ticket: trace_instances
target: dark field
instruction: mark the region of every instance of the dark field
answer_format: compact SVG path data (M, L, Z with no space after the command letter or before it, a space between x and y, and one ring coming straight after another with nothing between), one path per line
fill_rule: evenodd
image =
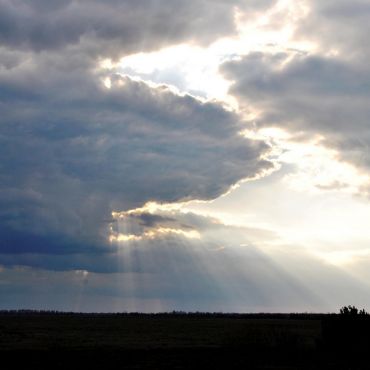
M25 368L67 369L78 366L85 368L89 367L107 369L192 369L197 368L254 369L370 369L370 320L366 318L343 318L338 315L245 315L173 314L151 315L128 314L112 315L31 313L0 313L0 352L2 369L12 369L18 366Z

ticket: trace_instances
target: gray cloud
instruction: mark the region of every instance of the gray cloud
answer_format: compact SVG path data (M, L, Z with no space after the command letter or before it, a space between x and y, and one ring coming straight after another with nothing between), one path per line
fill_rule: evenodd
M246 56L242 60L228 63L223 66L223 71L227 77L235 81L230 91L246 106L251 105L258 108L263 112L257 123L261 126L276 126L285 128L297 135L306 135L321 134L325 145L339 150L343 160L349 161L368 170L370 166L369 158L370 136L369 120L370 114L368 102L370 95L370 82L368 69L364 66L360 66L335 57L330 57L285 53L273 54L253 53Z
M159 211L152 213L138 210L133 213L121 213L121 216L110 220L111 235L117 236L121 234L132 235L141 238L122 242L113 241L108 245L106 240L101 246L87 245L75 240L69 240L65 237L60 240L56 236L49 232L43 240L39 235L26 235L22 231L8 248L4 247L0 254L0 265L9 266L24 266L58 271L69 270L85 270L97 273L120 273L124 272L145 273L159 273L165 268L169 270L177 267L167 266L169 259L181 260L185 268L193 268L187 265L188 252L206 259L211 258L215 252L244 243L249 243L249 240L261 240L265 237L272 238L276 237L273 233L267 230L241 227L226 226L216 219L191 213L184 213L176 211ZM189 238L188 233L196 233L200 238ZM164 233L159 230L170 230Z
M308 39L317 43L322 51L335 50L340 50L342 58L351 60L356 64L359 62L366 63L369 55L369 51L367 35L370 31L370 26L368 20L370 12L370 3L366 0L356 0L352 1L344 0L327 0L323 1L317 0L308 0L307 4L310 10L308 17L299 23L296 33L297 38L306 40Z
M165 202L193 199L211 199L218 196L239 180L252 177L271 167L271 163L260 158L270 148L262 142L247 140L237 134L243 125L238 116L225 110L218 103L203 103L189 96L179 96L164 86L156 88L116 75L112 76L112 88L108 90L102 84L99 76L88 71L63 69L60 59L40 57L36 66L26 62L11 70L0 71L0 94L2 109L0 136L1 219L2 251L7 252L37 248L63 249L63 242L74 250L82 239L95 244L103 242L102 235L109 225L111 211L135 208L150 200ZM33 246L26 247L28 238Z
M223 0L211 1L193 0L189 1L175 0L170 2L161 0L145 0L131 1L127 0L91 1L54 1L34 0L29 2L0 0L0 44L13 48L38 51L49 50L55 50L68 47L78 48L78 52L83 51L91 55L116 56L128 52L158 49L166 45L190 40L199 43L205 43L222 36L234 33L234 8L239 7L244 10L264 9L276 1L270 0L259 1L243 0L227 1Z
M349 1L345 0L309 0L305 2L309 9L307 16L296 23L295 40L311 41L318 46L314 51L309 53L290 51L279 53L251 53L240 60L224 65L222 72L230 79L236 81L231 90L245 108L252 105L260 109L262 113L256 123L261 126L279 126L287 129L298 137L311 137L315 134L323 135L323 144L338 150L342 160L351 162L366 172L370 169L369 153L370 143L369 117L370 113L368 103L370 91L370 85L368 60L370 53L368 42L370 5L366 0Z

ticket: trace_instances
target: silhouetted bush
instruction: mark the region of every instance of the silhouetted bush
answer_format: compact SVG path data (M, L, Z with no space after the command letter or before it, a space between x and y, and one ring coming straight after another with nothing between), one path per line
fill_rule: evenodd
M365 309L358 310L355 306L349 305L347 306L343 306L340 310L340 314L346 316L355 316L359 315L364 316L369 314L365 311Z

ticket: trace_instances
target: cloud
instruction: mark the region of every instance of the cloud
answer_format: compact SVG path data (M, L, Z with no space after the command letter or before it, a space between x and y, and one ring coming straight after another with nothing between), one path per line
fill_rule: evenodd
M174 210L150 212L140 209L115 213L109 223L110 229L105 241L101 245L85 244L78 240L63 238L58 239L55 234L47 233L44 237L21 232L17 235L11 234L14 239L10 240L8 248L4 247L0 256L0 265L9 266L14 266L18 265L57 271L70 270L83 270L99 273L119 273L126 272L147 273L160 272L165 268L170 270L175 267L167 266L169 260L176 259L185 264L184 259L189 260L188 253L204 258L207 254L209 259L214 253L230 246L234 247L251 240L263 240L264 236L268 238L275 237L270 231L251 228L229 227L214 218Z
M324 53L331 52L340 52L341 58L351 60L355 63L365 63L369 54L369 49L366 35L370 30L368 19L370 12L370 3L366 0L357 0L353 1L343 0L328 0L324 1L316 0L310 0L306 2L309 9L309 16L299 24L297 26L296 37L302 40L310 40L317 44L320 51Z
M54 249L58 250L79 248L81 240L94 245L104 242L112 211L136 208L149 201L170 202L194 199L211 199L220 195L241 179L253 177L272 167L271 163L261 158L270 149L264 142L245 139L238 134L244 124L237 115L226 110L218 103L202 102L190 96L176 94L164 85L155 88L119 75L111 76L111 89L106 89L101 80L102 76L91 71L61 68L61 60L41 56L36 65L25 62L11 70L0 71L0 92L2 113L0 133L1 179L0 214L2 239L1 252Z
M338 57L332 57L291 52L282 53L251 53L240 60L228 63L223 66L222 70L226 77L234 81L231 91L239 100L244 107L252 107L261 112L255 123L261 127L278 127L286 129L298 137L303 135L307 138L317 135L321 135L322 139L321 143L338 151L341 159L352 163L366 171L370 170L370 165L368 153L370 145L370 129L368 124L370 113L368 102L370 95L370 87L369 72L367 67L359 65L343 60Z
M235 8L248 9L263 9L275 2L271 0L259 1L249 1L237 0L229 1L193 0L189 1L175 0L170 2L161 0L118 1L114 0L102 1L78 1L74 0L49 2L44 0L34 0L29 2L0 0L0 44L12 48L37 51L56 50L69 47L81 52L96 56L105 56L109 55L115 57L132 52L138 51L158 49L167 45L188 41L193 41L197 43L206 43L219 37L235 33L234 16Z

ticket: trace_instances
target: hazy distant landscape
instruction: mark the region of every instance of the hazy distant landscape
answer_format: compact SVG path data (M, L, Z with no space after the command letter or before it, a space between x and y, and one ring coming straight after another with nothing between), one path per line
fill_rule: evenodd
M2 363L33 368L46 368L61 369L78 366L100 366L104 368L157 369L190 369L196 366L207 367L267 369L369 369L367 350L370 344L369 332L370 322L369 317L343 317L339 315L305 314L209 314L202 313L188 314L182 313L160 314L87 314L20 311L5 311L0 314L0 344Z

